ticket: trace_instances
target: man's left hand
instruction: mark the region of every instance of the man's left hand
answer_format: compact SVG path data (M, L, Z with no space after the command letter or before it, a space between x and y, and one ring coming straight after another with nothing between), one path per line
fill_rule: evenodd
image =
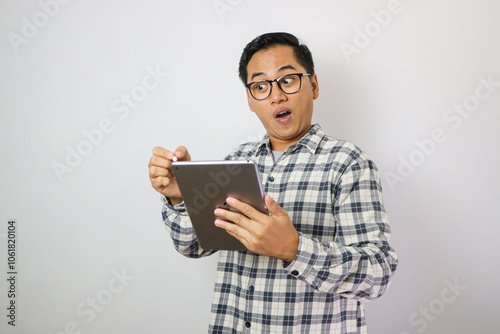
M299 240L299 235L286 211L282 208L269 195L265 195L265 204L271 214L270 216L262 213L251 206L232 197L227 198L227 203L232 207L240 211L241 213L225 210L220 208L215 210L215 215L228 221L217 219L215 225L226 230L230 234L237 239L251 251L258 254L277 258L286 262L292 262L296 255L298 250Z

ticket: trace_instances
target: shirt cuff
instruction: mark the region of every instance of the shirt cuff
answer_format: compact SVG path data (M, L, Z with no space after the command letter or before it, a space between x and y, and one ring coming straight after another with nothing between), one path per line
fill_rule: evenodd
M309 236L299 232L299 245L297 254L294 260L290 263L284 263L284 269L286 273L304 281L314 281L314 268L328 268L330 265L331 253L326 251L323 244Z
M167 208L176 212L177 213L182 215L183 214L187 215L187 211L184 202L174 205L172 205L167 197L163 195L161 195L161 200Z

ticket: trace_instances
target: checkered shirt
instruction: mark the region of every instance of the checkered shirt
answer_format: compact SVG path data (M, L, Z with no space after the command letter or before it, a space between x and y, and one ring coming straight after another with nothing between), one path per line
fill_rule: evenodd
M299 142L287 148L278 161L274 161L267 134L260 142L243 144L227 156L228 160L254 160L258 166L265 193L269 194L287 211L299 234L300 241L297 256L291 263L245 251L218 251L219 258L209 333L367 333L363 302L380 297L385 291L396 269L398 260L394 251L389 244L390 228L383 203L377 168L359 148L345 141L337 140L325 135L317 123ZM183 203L172 207L164 200L163 219L178 252L188 257L195 258L211 255L216 251L201 249Z

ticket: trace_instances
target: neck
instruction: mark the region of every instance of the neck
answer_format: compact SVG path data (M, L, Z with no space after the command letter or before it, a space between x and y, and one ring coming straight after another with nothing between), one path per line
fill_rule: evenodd
M309 132L312 127L312 125L311 124L304 132L299 134L292 139L282 139L274 137L269 137L271 145L272 150L277 151L284 151L289 147L297 143L303 136Z

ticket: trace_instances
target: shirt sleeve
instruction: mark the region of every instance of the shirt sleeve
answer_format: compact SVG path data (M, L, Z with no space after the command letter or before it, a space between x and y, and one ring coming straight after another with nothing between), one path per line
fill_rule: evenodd
M188 214L183 202L174 206L171 205L163 195L162 200L163 204L162 209L162 216L166 229L169 233L173 241L175 247L178 252L183 255L190 258L198 258L211 255L217 251L215 250L205 250L201 248Z
M377 168L370 160L364 158L355 160L347 166L338 183L332 192L334 206L333 211L336 227L336 232L331 242L323 242L299 232L300 239L298 253L294 261L284 268L286 272L304 281L319 292L340 294L348 298L353 298L359 300L371 300L380 297L385 291L396 269L398 262L396 252L389 246L390 228L383 204L381 188Z

